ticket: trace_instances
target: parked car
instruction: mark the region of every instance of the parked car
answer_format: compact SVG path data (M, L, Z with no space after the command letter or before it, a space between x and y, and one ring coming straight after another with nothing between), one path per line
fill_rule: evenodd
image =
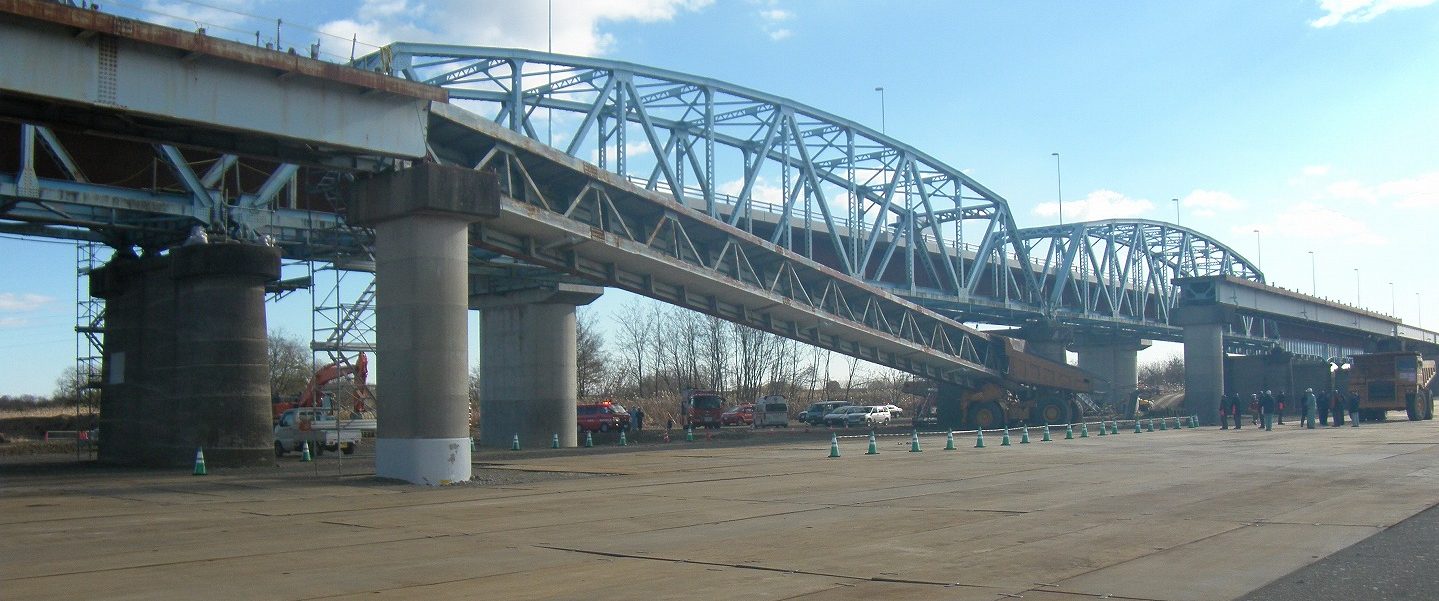
M858 406L850 409L845 415L845 427L876 427L888 423L893 416L881 406Z
M887 404L881 406L884 410L890 413L892 418L895 417L899 417L903 413L903 409L897 405L891 404Z
M753 427L760 428L773 426L787 428L789 424L789 407L785 398L781 395L771 395L759 398L755 404L754 419Z
M824 417L838 408L851 405L848 401L827 400L813 403L805 410L800 413L797 419L802 422L812 425L819 425L824 423Z
M577 405L577 423L580 432L591 431L607 432L613 430L629 430L630 417L623 406L607 401L598 403L582 404Z
M723 412L721 416L721 426L738 425L752 425L754 421L754 417L755 405L748 403L744 403L731 408Z

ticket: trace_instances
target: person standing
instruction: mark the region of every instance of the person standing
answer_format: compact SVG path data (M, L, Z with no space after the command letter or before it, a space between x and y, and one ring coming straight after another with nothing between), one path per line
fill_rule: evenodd
M1360 397L1357 392L1351 391L1349 393L1348 406L1349 416L1352 427L1358 427L1359 425Z
M633 415L635 423L635 427L636 431L642 431L643 427L645 414L642 408L638 407L637 406Z
M1317 398L1312 388L1307 388L1304 400L1304 411L1305 417L1302 424L1309 429L1315 429L1316 426L1315 421L1318 403Z
M1263 427L1265 431L1272 431L1275 407L1275 397L1267 390L1259 398Z
M1277 409L1278 425L1284 425L1284 415L1286 408L1286 404L1288 400L1286 391L1281 390L1276 397L1275 401Z
M1234 393L1225 393L1221 395L1220 406L1221 430L1229 430L1228 417L1231 404L1231 395Z
M1231 403L1230 412L1233 417L1235 430L1240 429L1242 425L1243 413L1241 395L1235 392L1231 394Z
M1334 419L1334 426L1344 426L1344 417L1347 407L1347 397L1336 388L1331 390L1331 395L1332 408Z
M1318 422L1321 425L1328 426L1329 409L1332 402L1332 397L1327 393L1322 390L1316 394L1316 406Z
M1256 393L1252 393L1249 402L1249 410L1251 422L1252 425L1259 425L1262 412L1262 408L1260 394Z

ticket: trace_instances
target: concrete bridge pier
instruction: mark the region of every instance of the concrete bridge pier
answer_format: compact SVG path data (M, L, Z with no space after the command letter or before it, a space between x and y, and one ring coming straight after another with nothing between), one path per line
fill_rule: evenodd
M1067 363L1067 345L1073 341L1073 333L1071 329L1046 325L1026 326L1020 333L1020 337L1025 340L1025 351L1059 363Z
M274 465L271 428L264 285L280 276L279 252L277 248L247 244L219 243L173 248L167 255L139 258L124 251L90 276L91 294L107 300L102 366L100 430L103 442L99 458L104 463L161 467L185 466L193 462L196 449L203 449L208 465L227 467Z
M548 445L553 435L558 435L562 447L577 447L576 401L578 397L576 307L594 302L602 293L603 287L563 283L501 292L485 292L471 297L471 307L480 310L481 376L480 445L493 448L507 448L516 434L526 446ZM479 289L494 289L482 284Z
M1151 341L1136 338L1114 337L1100 337L1077 341L1074 346L1078 356L1078 367L1097 376L1096 390L1126 418L1133 418L1137 410L1134 393L1137 387L1137 352L1152 345Z
M1227 314L1222 306L1182 306L1176 308L1172 314L1172 322L1184 328L1185 394L1184 407L1187 412L1197 415L1202 425L1218 425L1220 417L1220 401L1223 394L1225 378L1224 367L1225 354L1223 336Z
M469 223L498 214L499 192L497 178L491 173L422 163L410 169L383 174L357 183L349 214L350 222L375 228L376 294L377 385L381 391L377 409L376 475L431 486L468 480L472 476L468 422L467 288Z

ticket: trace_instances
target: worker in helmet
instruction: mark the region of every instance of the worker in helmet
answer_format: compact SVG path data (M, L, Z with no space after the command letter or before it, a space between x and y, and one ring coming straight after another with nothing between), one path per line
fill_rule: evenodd
M1276 406L1275 398L1270 391L1266 390L1259 398L1262 413L1263 427L1265 431L1272 431Z

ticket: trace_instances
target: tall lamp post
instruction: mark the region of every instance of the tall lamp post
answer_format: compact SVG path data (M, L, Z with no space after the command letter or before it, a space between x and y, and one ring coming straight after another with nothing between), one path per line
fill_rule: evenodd
M881 86L873 89L881 95L881 132L886 134L886 123L885 94L885 88Z
M1423 328L1422 317L1422 300L1420 291L1415 293L1416 299L1417 319L1417 327Z
M1257 266L1260 272L1262 272L1262 246L1259 229L1252 230L1256 235L1256 252Z
M1354 268L1353 271L1355 272L1356 280L1356 307L1361 306L1361 296L1360 272L1359 268Z
M1397 305L1395 293L1395 284L1391 281L1389 285L1391 289L1391 316L1397 316Z
M1317 281L1315 263L1315 252L1311 250L1307 251L1311 259L1311 295L1317 297Z
M1178 198L1173 198L1172 201L1175 205L1176 215L1176 219L1175 224L1180 226L1180 202Z
M1062 178L1060 160L1060 153L1055 152L1051 154L1056 160L1057 199L1058 203L1058 208L1059 224L1063 225L1064 221L1063 214L1062 187Z

